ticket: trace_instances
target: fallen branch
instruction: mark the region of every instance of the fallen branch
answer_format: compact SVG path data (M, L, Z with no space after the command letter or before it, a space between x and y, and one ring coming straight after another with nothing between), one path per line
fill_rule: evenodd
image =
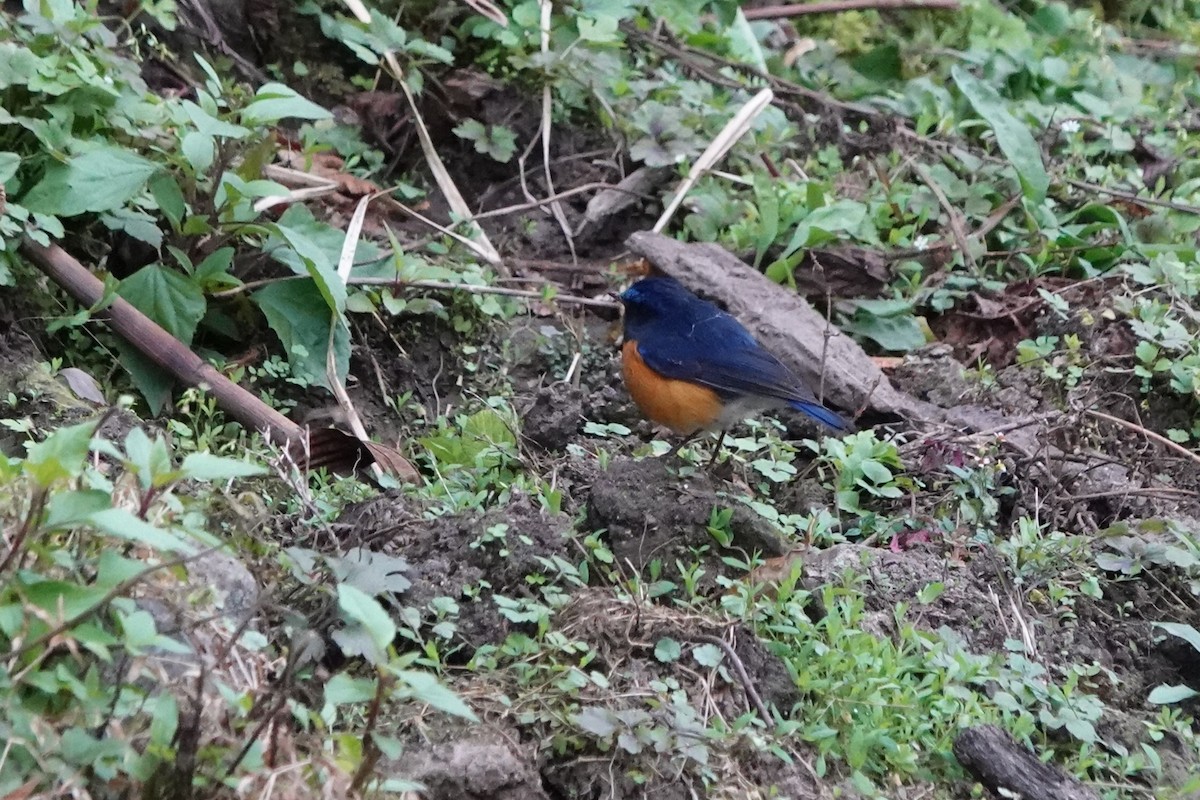
M215 368L123 298L116 297L108 307L96 313L96 317L107 322L117 334L158 366L190 386L207 385L222 408L235 419L250 429L262 431L269 441L284 446L290 446L303 440L305 433L302 428L246 390L228 379ZM27 238L21 244L21 253L84 307L93 307L105 297L104 284L78 261L57 245L43 246Z
M375 460L374 449L336 430L321 430L310 432L266 404L253 394L231 380L123 298L117 297L103 309L96 312L93 317L107 322L114 332L156 365L187 385L206 388L229 416L249 429L259 431L270 441L284 448L301 468L330 467L370 463ZM20 253L84 307L92 308L105 298L104 284L77 260L57 245L44 246L26 238L20 246ZM402 458L392 462L401 478L415 477L416 470Z
M793 17L806 15L867 10L912 10L927 9L958 10L960 6L959 0L831 0L823 2L769 6L742 10L746 20L761 20Z
M1135 423L1096 410L1086 410L1085 413L1095 418L1110 422L1142 435L1195 462L1200 463L1200 454L1190 450L1164 436Z
M1098 800L1098 796L1090 789L1052 765L1044 763L1031 751L1017 742L1005 731L994 725L982 725L966 729L956 737L953 746L953 753L963 767L991 791L1006 797L1019 797L1025 800Z

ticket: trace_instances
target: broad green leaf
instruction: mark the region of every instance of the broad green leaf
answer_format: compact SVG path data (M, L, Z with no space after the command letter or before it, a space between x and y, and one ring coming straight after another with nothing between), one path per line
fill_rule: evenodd
M350 703L361 703L371 700L376 694L377 681L374 679L353 677L344 672L339 672L331 677L324 686L324 698L325 702L336 706Z
M120 295L185 344L190 344L199 321L203 318L206 308L206 302L202 290L191 277L159 264L150 264L122 280L117 290Z
M338 585L338 597L339 607L347 620L361 626L369 636L378 654L385 653L396 636L396 627L394 622L377 600L364 592L348 584L343 583Z
M174 380L172 376L132 346L120 340L116 345L119 363L129 372L135 386L143 396L151 413L157 415L165 408L170 401Z
M1199 696L1200 692L1185 685L1159 685L1150 692L1147 698L1148 702L1155 704L1171 704L1180 702Z
M170 453L164 438L160 436L150 437L141 427L135 427L127 434L124 447L128 467L137 475L140 486L144 489L164 486L175 477Z
M909 352L924 346L927 342L925 331L916 317L910 313L885 316L878 316L861 310L850 320L841 325L842 330L853 335L870 339L886 351L893 352Z
M300 259L305 273L312 277L330 309L339 314L345 311L346 287L336 271L336 259L332 259L315 243L304 234L280 223L276 228L278 232Z
M178 183L173 175L164 171L157 174L149 180L149 188L160 210L170 223L173 230L179 231L183 217L186 212L186 205L184 197Z
M389 592L398 594L408 589L411 583L403 574L409 570L409 565L405 559L384 553L372 552L363 548L354 548L340 558L328 558L329 562L337 580L348 584L372 596L376 596Z
M112 507L111 493L100 490L68 490L53 492L47 504L47 513L42 525L44 530L66 529L82 524L93 514Z
M221 120L207 112L194 102L186 100L181 103L182 110L195 127L198 133L210 138L217 137L232 139L239 139L249 135L250 131L248 128Z
M606 708L598 707L585 707L571 719L578 728L601 739L605 739L612 736L618 728L618 721L614 714Z
M294 280L269 285L251 295L263 312L270 326L282 343L295 376L312 383L327 387L326 370L326 358L330 329L330 309L312 281ZM348 371L350 347L348 329L340 320L334 329L334 341L338 378L343 381Z
M71 216L87 212L106 211L120 207L140 192L158 168L155 164L128 150L112 146L103 146L89 151L73 158L64 165L56 165L48 170L44 178L21 201L29 210L61 216Z
M88 455L92 438L96 428L94 420L84 423L60 428L42 441L30 446L23 467L25 474L39 486L46 488L57 482L78 476L82 471Z
M0 42L0 89L4 89L14 85L24 85L36 76L41 66L41 60L30 50L10 42ZM5 24L12 24L11 21Z
M1191 625L1168 622L1155 622L1153 625L1176 637L1182 639L1190 644L1200 654L1200 631Z
M408 685L407 694L413 699L425 703L442 712L474 721L477 717L459 696L443 684L431 673L407 670L397 672L397 677Z
M762 49L751 25L739 6L736 11L733 22L725 31L728 38L730 55L735 59L756 69L763 73L767 72L766 60Z
M204 175L215 161L216 147L215 140L211 136L195 131L191 131L184 136L181 142L181 151L189 164L198 175Z
M962 66L955 66L952 70L953 79L975 111L982 117L993 130L998 145L1017 173L1025 196L1037 203L1044 199L1049 185L1049 177L1042 160L1041 149L1028 128L1009 112L1006 101L990 86L977 78Z
M241 280L229 273L235 251L233 247L223 247L211 253L195 267L192 275L197 284L206 289L220 289L241 285Z
M655 656L658 661L665 663L677 661L681 655L682 651L680 643L674 639L667 637L663 637L657 643L655 649Z
M285 118L316 120L331 118L331 113L322 107L303 97L287 86L277 83L266 83L256 91L255 99L241 111L242 120L249 125L260 125L264 123L273 123Z
M184 459L181 471L184 476L191 479L210 481L221 481L237 478L248 477L266 474L267 470L263 466L236 459L215 456L209 453L198 452L190 454Z
M83 586L72 582L45 580L26 586L23 592L29 601L39 608L50 613L54 619L70 618L78 616L90 610L107 597L108 590L98 586Z
M0 184L5 183L15 175L21 161L21 157L17 153L9 152L0 152Z
M124 508L114 508L94 513L88 520L90 524L105 534L146 546L168 553L179 554L192 554L197 548L172 533L145 522Z
M693 649L692 654L697 663L705 667L714 668L720 664L724 657L724 653L718 646L711 644L698 645Z

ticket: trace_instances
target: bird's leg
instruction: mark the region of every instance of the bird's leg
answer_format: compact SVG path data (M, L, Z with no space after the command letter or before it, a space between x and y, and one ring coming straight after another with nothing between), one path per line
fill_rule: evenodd
M725 438L727 431L728 430L723 428L721 432L716 445L714 448L712 456L705 470L710 470L716 462Z
M687 435L677 444L669 452L666 457L669 459L677 456L681 449L695 438L701 432L697 431Z

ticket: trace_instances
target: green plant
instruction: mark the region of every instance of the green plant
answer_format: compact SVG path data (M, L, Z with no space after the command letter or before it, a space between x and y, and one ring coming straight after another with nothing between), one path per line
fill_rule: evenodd
M836 494L838 508L852 514L861 514L865 511L861 504L863 495L893 500L903 496L906 479L901 476L902 464L895 443L878 440L873 431L862 431L842 438L827 438L819 445L810 441L809 445L818 455L818 463L833 473L832 487Z

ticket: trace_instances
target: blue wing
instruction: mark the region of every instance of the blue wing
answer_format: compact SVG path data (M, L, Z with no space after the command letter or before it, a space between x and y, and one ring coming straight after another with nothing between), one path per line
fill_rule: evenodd
M840 416L821 405L810 390L799 381L789 369L770 353L758 345L744 328L734 321L740 336L726 326L699 325L688 337L653 337L651 343L641 339L637 344L638 351L646 365L665 377L702 384L714 390L726 400L747 396L764 398L785 404L838 430L851 430L851 426Z

